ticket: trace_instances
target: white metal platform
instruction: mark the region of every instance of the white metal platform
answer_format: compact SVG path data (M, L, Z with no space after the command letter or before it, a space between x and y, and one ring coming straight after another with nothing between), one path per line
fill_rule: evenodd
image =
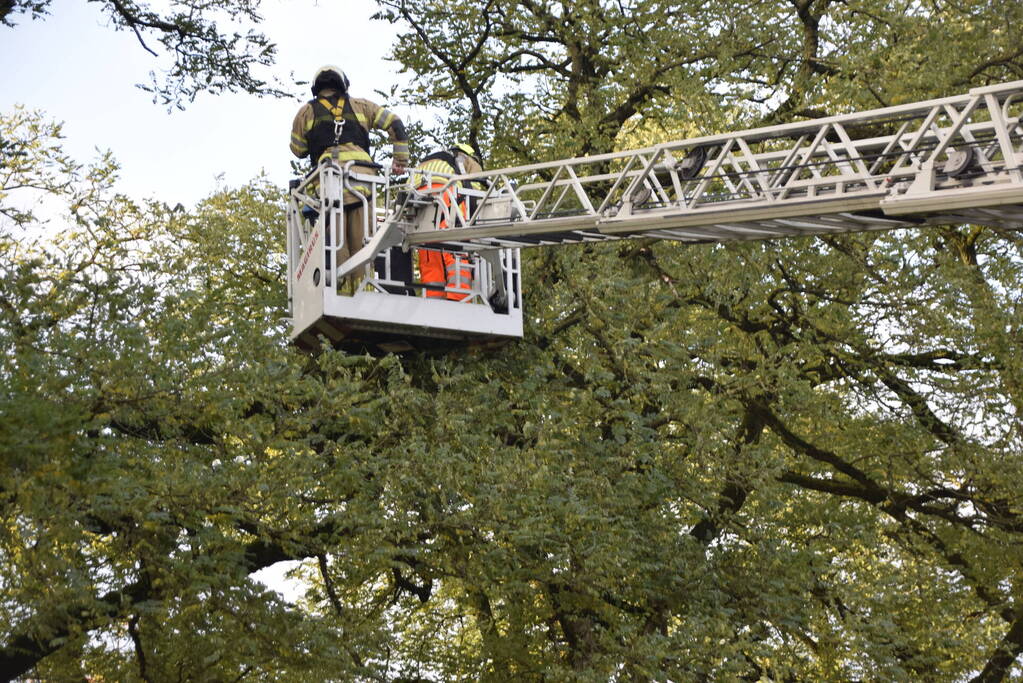
M520 338L523 332L519 249L489 250L486 259L478 254L455 253L473 277L464 287L446 288L459 300L427 296L445 294L438 287L397 281L391 277L390 259L386 251L396 240L383 241L396 224L378 221L379 208L393 203L387 179L327 163L292 188L288 210L289 295L292 317L292 341L310 351L320 348L322 337L336 347L387 351ZM345 283L337 274L337 256L343 242L345 216L341 201L343 187L363 200L368 218L363 228L372 239L369 248L382 251L380 273L360 269L358 284ZM388 234L381 229L384 225L392 228ZM406 288L415 295L405 295Z

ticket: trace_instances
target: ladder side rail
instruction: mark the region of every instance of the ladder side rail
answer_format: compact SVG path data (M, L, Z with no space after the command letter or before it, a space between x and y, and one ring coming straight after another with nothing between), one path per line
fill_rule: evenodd
M566 201L570 195L578 202L578 207L574 209L566 209L566 215L587 215L597 217L597 211L594 207L587 191L587 186L597 185L605 179L611 179L616 174L601 174L585 176L580 176L574 169L572 165L565 165L566 180L561 185L561 191L556 200L549 208L546 215L550 217L556 217L561 207Z
M636 173L632 168L635 164L636 152L618 153L571 159L559 162L557 177L539 182L529 181L518 184L515 191L521 198L549 186L552 190L559 188L563 189L554 204L549 207L544 207L538 202L538 210L530 216L530 220L545 220L542 216L556 211L568 196L567 190L571 189L580 203L580 213L595 216L602 211L600 207L594 208L586 190L591 186L596 186L606 182L611 182L614 189L622 184L624 178ZM623 170L609 172L602 170L596 173L578 173L578 167L594 166L605 167L614 161L622 161L626 165ZM506 171L508 175L542 171L551 166L545 165L534 165Z
M758 162L757 157L746 140L741 137L737 139L737 143L745 161L749 168L751 174L759 187L760 195L768 201L773 202L775 198L770 191L770 186L764 170ZM752 190L752 183L750 183L751 188Z
M640 158L641 152L637 152L625 157L626 162L624 167L621 172L617 173L614 182L602 201L598 206L595 213L598 217L606 214L615 192L625 183L626 179L630 177L629 172ZM635 179L631 182L635 183Z
M740 189L744 188L750 193L751 197L756 197L756 193L752 186L745 180L745 174L741 166L737 161L736 156L734 152L730 152L724 166L732 169L731 172L724 170L721 179L727 188L730 195L734 197L740 193ZM736 147L739 147L739 139L736 139Z
M947 104L965 104L972 95L953 96L877 109L832 116L805 122L796 122L752 129L746 129L732 133L696 137L668 144L687 148L720 145L730 138L741 136L749 142L757 142L767 139L797 136L816 133L822 125L859 123L933 113ZM483 180L494 175L513 175L528 170L554 169L565 164L576 166L583 164L592 164L625 159L638 154L655 154L665 145L661 144L636 150L609 153L550 162L545 162L515 167L505 167L460 177L469 180ZM996 98L1000 95L1006 97L1023 90L1023 80L971 90L971 94L990 91Z
M516 233L538 235L545 231L597 229L606 219L632 217L639 203L633 191L649 190L662 208L673 204L684 211L718 211L773 202L812 204L821 199L821 211L834 211L826 203L844 196L869 198L879 193L898 192L891 185L918 178L926 161L935 162L961 139L988 140L989 131L997 135L1002 156L1017 170L1022 160L1008 127L1018 124L1018 117L992 115L993 123L974 115L978 94L968 94L803 122L690 139L637 150L508 168L464 176L465 179L488 179L490 188L475 215L452 220L460 228L473 229L473 236L451 235L447 240L499 239ZM712 144L718 149L693 177L680 180L672 153ZM1023 80L993 88L987 98L1000 107L990 106L993 111L1007 110L1010 102L1023 91ZM857 138L857 128L876 122L899 127L893 134ZM491 201L503 202L508 211L504 218L484 210ZM527 176L548 170L550 179L539 182ZM644 210L643 215L651 220L662 216ZM620 164L621 168L609 174L606 166ZM597 205L595 215L586 203L592 199ZM565 203L573 190L578 203ZM990 162L983 170L990 172L998 167ZM856 200L857 211L870 206ZM779 146L781 140L793 140L791 145ZM526 199L535 192L539 200ZM584 218L594 218L589 228Z
M873 180L870 176L862 155L859 149L850 136L844 124L835 124L833 128L840 140L841 144L829 146L835 160L843 165L850 174L860 176L872 190L874 186ZM839 149L845 153L844 160L838 155Z
M975 154L979 163L986 173L993 173L995 169L988 152L982 148L982 141L977 138L970 126L964 119L957 132L961 135L967 147L974 150L971 154ZM959 113L948 104L945 108L946 114L953 120Z
M784 186L786 177L793 167L804 167L815 177L826 178L820 171L820 167L838 163L846 168L846 175L867 178L882 179L892 174L892 170L884 171L881 166L887 158L903 154L892 152L907 135L906 130L911 121L902 121L898 133L855 140L849 133L847 127L823 126L815 132L814 141L808 146L804 146L805 138L801 138L793 145L785 149L766 151L753 151L753 157L762 170L770 170L772 178L771 189ZM991 127L987 122L964 123L961 130L979 132ZM841 138L841 142L827 142L824 137L832 130ZM701 178L714 177L721 171L712 167ZM680 143L673 149L689 147ZM757 171L741 171L753 176ZM914 173L911 168L902 173ZM770 166L778 161L778 167ZM871 167L865 166L869 160Z
M729 174L728 178L733 195L739 195L743 190L749 194L746 201L769 200L763 193L758 191L753 182L757 177L756 171L758 167L746 140L740 136L736 138L735 152L729 155L729 163L734 170L734 179ZM746 167L742 166L745 161Z
M614 197L614 192L620 188L623 179L632 179L635 183L634 188L648 180L658 158L669 150L653 148L654 153L642 171L634 169L637 159L643 160L643 155L634 153L630 154L606 155L569 160L564 166L557 169L555 178L550 181L520 185L518 189L519 195L543 188L544 192L536 209L530 216L531 220L538 218L538 214L545 208L542 204L549 198L549 190L557 186L573 186L581 203L585 204L590 199L582 190L583 186L596 184L608 180L615 181L601 205L606 211ZM562 178L560 174L561 168L571 171L573 167L593 163L594 159L612 160L629 159L627 168L616 173L603 173L581 177L572 170L572 177ZM514 171L530 171L542 167L551 168L550 164L517 167ZM676 174L673 184L677 185L676 195L682 197L683 191ZM684 149L693 147L689 142L672 147ZM490 174L485 173L474 176L478 178L491 176ZM735 168L738 173L743 175L746 173L740 168ZM774 152L768 154L776 156L785 152ZM730 150L725 149L725 160ZM713 167L710 175L715 176ZM701 192L699 187L695 196ZM674 171L668 168L669 173ZM588 213L589 207L585 207ZM758 154L758 159L762 156Z
M567 172L574 182L572 186L576 193L577 197L587 214L592 215L596 215L596 211L589 197L583 189L581 180L575 172L572 166L567 166Z
M574 186L584 189L588 186L598 185L609 182L619 180L624 173L626 178L635 178L642 174L641 170L631 168L627 171L595 174L581 176L574 173L568 177L560 179L555 183L553 187L570 187ZM546 188L547 182L541 183L524 183L517 186L516 192L522 196ZM587 212L595 215L599 212L595 209Z
M683 208L688 209L695 209L698 205L701 197L706 191L710 183L712 178L719 174L732 144L732 139L725 139L717 155L708 171L700 180L695 189L691 198Z
M537 200L529 219L535 219L554 191L561 176L567 167L563 165L556 169L549 182L544 185L542 196Z
M343 197L343 180L342 169L331 161L318 165L319 184L318 188L320 203L318 221L322 224L325 241L324 247L326 255L325 266L326 286L336 288L339 278L333 276L341 264L338 263L337 256L345 240Z
M973 131L968 125L964 125L960 132L965 142L965 147L973 152L967 151L966 153L973 154L978 164L984 172L990 174L997 171L994 160L994 156L999 144L996 137L985 141L975 135Z
M624 177L631 177L633 180L642 179L641 172L636 170L628 169L624 173L614 174L600 174L602 175L587 178L587 180L592 180L596 179L601 180L612 178L620 179ZM530 190L539 188L544 186L539 184L535 184L524 188L519 186L519 193L524 189ZM530 221L535 223L540 222L545 219L536 217L536 210L531 215ZM559 180L555 181L556 184L566 186L573 184L568 178L563 181ZM747 172L737 165L735 168L736 175L744 176ZM772 151L767 153L768 157L777 157L785 152ZM755 198L762 198L760 193L753 192ZM734 192L737 189L733 183L730 189ZM680 197L680 204L685 201L685 197ZM649 175L645 180L648 181L654 176ZM579 193L584 197L587 196L579 189ZM581 188L581 183L574 186L578 188ZM734 166L735 162L734 157L731 161ZM655 178L654 184L659 185ZM468 223L465 225L472 225L475 223ZM654 167L650 165L651 170ZM792 153L789 153L790 158Z
M467 224L472 225L481 221L484 212L487 205L488 200L496 195L496 184L488 182L486 190L482 192L476 191L470 196L475 196L477 200L475 204L475 208L471 216L468 217Z
M806 143L808 135L803 134L794 143L785 153L779 165L769 177L768 183L771 187L779 190L779 199L783 199L784 187L795 174L795 169L791 168L802 147Z
M575 179L584 184L604 183L618 179L624 173L630 177L641 174L643 170L632 167L627 171L623 170L585 174L573 173ZM549 181L542 181L521 182L517 186L518 192L535 192L545 187ZM560 187L573 184L572 176L558 179L556 186ZM566 164L566 167L571 168L580 166L593 165L584 159L586 163ZM624 157L616 161L627 161L630 157Z
M966 120L976 109L981 102L981 97L975 96L970 98L961 111L956 109L953 105L946 105L940 108L936 107L929 128L936 144L928 150L924 150L920 159L918 171L906 194L914 194L933 191L936 180L936 162L940 155L945 153L956 135L961 129ZM952 108L956 113L951 119L951 125L942 129L937 123L937 117L943 113L948 116L948 108Z
M926 151L923 147L923 142L930 135L934 135L934 124L943 109L939 106L935 106L928 111L921 124L911 135L909 140L903 143L904 152L900 156L892 172L896 173L907 171L914 174L919 171L925 159ZM907 163L911 158L911 162Z
M624 192L622 205L616 215L630 215L653 197L657 196L657 201L664 206L675 206L685 204L685 186L688 181L683 181L679 176L677 160L671 151L670 145L661 145L658 150L647 163L641 176L634 181L633 186L636 190ZM670 182L666 184L662 181L662 177L666 177Z
M295 189L290 189L288 203L286 219L287 280L288 313L290 318L295 319L293 281L298 261L300 230L299 222L301 218L300 211L294 196Z
M823 177L819 169L816 164L812 163L813 158L824 153L820 150L826 139L827 134L831 129L831 124L825 124L820 127L811 144L804 152L801 156L798 166L808 168L814 178L818 180Z
M971 97L967 94L899 105L860 112L853 112L800 122L795 122L739 131L727 135L739 135L751 142L758 142L765 139L784 137L793 137L804 134L814 134L822 126L861 124L868 122L873 122L919 116L948 104L962 104ZM696 144L713 144L720 135L691 139ZM1017 81L1015 87L1009 90L1023 90L1023 81Z
M815 178L820 177L821 181L827 183L831 182L821 173L812 157L826 153L831 162L845 167L847 177L837 182L846 182L858 180L864 183L868 190L893 175L892 171L884 171L882 165L904 135L909 122L903 122L897 134L858 140L853 140L845 126L830 126L842 140L842 144L829 143L822 138L828 131L828 127L822 127L811 146L801 150L794 146L782 162L783 166L791 166L797 157ZM775 177L785 180L786 189L776 196L784 199L798 183L794 173L789 173L787 167L777 170ZM964 115L957 123L958 131L971 134L990 128L990 124L986 122L968 123ZM763 166L779 156L781 152L755 154L753 158L759 165ZM910 167L893 173L899 175L913 176L918 172ZM939 130L940 139L946 139L956 131ZM717 174L712 166L710 173L703 176ZM868 168L865 163L872 160L872 165ZM844 157L836 152L845 153Z
M773 138L798 136L806 133L815 133L820 126L835 123L858 123L871 120L892 118L930 110L934 107L950 103L960 103L966 101L970 95L958 95L943 98L827 117L807 122L795 122L758 128L740 130L732 133L702 136L668 144L690 147L720 145L730 137L741 136L751 143ZM527 170L537 170L552 169L564 164L578 165L583 164L593 164L624 159L639 154L653 154L663 147L664 143L640 149L609 153L550 162L543 162L515 167L505 167L459 177L470 180L484 180L489 176L515 174ZM1023 81L1017 81L992 87L1000 94L1023 90Z
M865 159L868 155L893 157L900 156L902 152L894 152L895 147L904 142L912 133L906 130L916 119L905 119L897 133L866 138L853 138L852 143L857 149L869 152L872 154L864 154ZM969 132L974 135L988 133L993 134L993 124L989 121L967 121L962 124L961 132ZM878 174L879 170L871 168L870 173L874 175Z
M624 211L630 212L636 207L656 198L656 203L666 206L674 204L674 200L661 178L665 176L672 180L671 186L673 190L677 172L674 168L676 161L669 149L663 148L652 156L637 185L638 191L634 193L625 193L619 215Z
M498 176L502 190L502 194L508 196L515 209L525 222L530 222L528 218L528 209L516 190L515 184L508 173L502 172Z
M981 98L973 97L961 111L947 105L944 109L951 122L950 126L943 128L934 123L933 127L937 145L931 149L928 161L934 162L941 154L945 153L953 141L955 135L959 133L967 119L973 114L981 102ZM950 115L949 108L956 113Z
M676 162L667 150L663 155L664 159L657 168L647 179L645 186L651 193L651 200L656 199L656 203L664 206L673 205L678 194L673 190L677 177L677 172L674 167ZM631 197L629 210L641 204L636 197Z
M1012 144L1009 126L1009 118L1006 111L1000 106L995 93L986 93L985 97L992 120L995 125L995 130L1004 162L1004 168L1015 182L1023 182L1023 170L1021 170L1021 159L1023 153L1017 152ZM1012 98L1007 98L1005 107L1008 108Z
M463 210L463 205L467 198L461 192L462 189L456 181L452 181L451 186L451 193L446 207L448 211L448 221L447 225L448 229L457 229L465 227L469 218L466 211Z
M467 200L467 207L473 209L465 217L465 225L471 225L479 212L485 199L490 196L489 187L487 191L471 188L462 187L457 189L459 197Z
M688 180L683 181L680 177L679 166L680 161L675 163L672 163L668 171L671 179L672 189L679 205L684 206L686 201L685 194L685 187L691 182ZM672 159L676 160L669 147L667 153L672 155Z
M545 216L557 215L559 209L563 204L570 191L577 184L577 180L571 183L563 185L556 198L546 211ZM534 218L538 216L538 212L540 208L539 202L537 206L534 210ZM582 213L586 213L585 209Z
M792 158L801 153L803 158L813 157L813 152L827 160L818 164L841 164L847 172L843 177L831 177L823 175L815 166L810 167L818 189L826 189L830 191L845 192L849 191L845 186L850 183L861 184L861 190L871 192L877 188L877 183L862 162L862 158L868 155L868 151L857 151L857 143L869 148L882 147L881 152L893 147L892 136L871 138L865 141L853 141L845 130L846 143L840 146L832 145L830 149L825 143L824 137L829 132L827 127L821 127L816 138L818 147L794 151L776 150L755 154L749 151L745 154L746 161L753 157L754 163L761 158ZM748 172L738 163L736 155L725 159L737 174L747 175L757 173L756 169ZM753 192L753 199L771 198L774 193ZM792 179L784 193L775 195L785 197L797 183ZM730 185L730 190L734 192L738 189L736 184L725 178ZM638 176L636 171L631 170L626 173L635 180ZM841 149L845 155L839 155L835 149ZM849 163L849 158L859 161ZM707 181L706 175L702 181L705 185ZM652 176L645 180L651 181ZM608 177L602 174L601 178ZM651 169L655 168L648 164Z
M762 167L770 164L769 157L765 156L759 161L747 140L740 136L735 138L735 144L728 154L725 165L729 166L733 169L732 173L724 173L722 180L733 197L730 201L756 201L760 200L773 201L777 198L769 192L769 186L765 185L766 180L760 172ZM750 195L745 198L738 197L743 189ZM750 178L756 179L759 189L751 182Z
M676 173L673 167L674 164L670 164L665 161L657 169L661 173L651 173L645 180L644 189L650 191L651 199L656 197L657 203L666 206L673 204L673 196L678 196L669 193L669 188L665 186L661 179L662 175L667 174L669 180L673 180ZM627 200L631 202L629 210L638 203L636 197L631 197ZM664 152L665 157L670 157L670 153Z
M791 165L791 172L786 176L784 185L777 198L781 202L797 200L802 200L803 196L793 196L798 191L805 192L809 197L814 194L818 185L834 183L833 177L826 177L821 168L826 168L835 164L836 159L826 139L827 134L833 129L830 124L822 127L817 131L809 145L805 147L794 147L793 163ZM802 177L803 172L808 172L811 177L807 178Z
M505 191L497 194L496 189L501 183L494 180L495 175L506 180L511 174L490 173L478 174L472 177L490 179L487 195L483 198L484 202L495 195L503 199L513 198L512 203L517 204L520 210L519 214L523 222L534 222L548 220L563 206L571 190L579 204L578 209L570 209L568 215L588 215L596 219L598 211L594 207L586 188L613 181L612 188L621 186L625 179L640 178L642 172L633 168L629 165L622 171L581 176L574 170L574 166L593 164L592 157L570 161L554 168L554 174L551 179L540 182L532 181L519 184L514 182L506 183ZM463 221L458 221L468 227L480 225L478 220L482 213L478 210L474 215ZM521 212L531 200L525 198L533 193L540 193L531 209ZM520 173L531 174L537 170L537 165L517 169ZM633 167L636 156L631 157ZM617 156L618 159L630 157Z
M795 173L786 180L786 188L790 190L808 184L830 187L844 182L859 181L869 185L873 178L864 162L871 154L869 146L861 146L851 139L842 126L833 125L822 131L823 135L819 140L815 138L815 148L802 155L803 161L792 169ZM797 176L800 169L809 170L813 177L804 181ZM834 132L839 138L839 142L831 142L825 138L829 132ZM779 198L783 200L788 193L783 193Z
M619 178L605 197L598 212L603 215L613 200L614 192L621 180L630 177L629 171L634 161L642 162L642 170L637 174L631 175L632 180L623 193L624 198L630 199L636 195L637 191L643 187L647 180L660 155L660 146L656 146L647 159L642 152L637 152L619 175Z
M910 120L904 120L901 124L898 131L890 138L875 161L868 169L868 173L875 175L881 171L883 165L888 157L893 155L894 149L899 146L911 122Z

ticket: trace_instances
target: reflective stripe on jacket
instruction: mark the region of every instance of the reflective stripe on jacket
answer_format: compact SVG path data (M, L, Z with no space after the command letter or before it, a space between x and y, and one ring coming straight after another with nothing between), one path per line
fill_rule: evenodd
M388 134L392 149L395 163L404 166L408 164L408 137L403 122L391 111L365 99L351 97L346 99L357 124L366 131L373 129L385 130ZM293 122L290 140L290 148L293 154L300 158L308 156L310 149L309 134L316 122L316 114L313 106L308 101L300 108ZM369 151L352 142L346 141L339 145L328 147L314 163L328 155L341 163L348 161L372 161ZM337 98L338 93L330 88L319 92L319 98L330 101ZM335 117L331 116L331 125Z

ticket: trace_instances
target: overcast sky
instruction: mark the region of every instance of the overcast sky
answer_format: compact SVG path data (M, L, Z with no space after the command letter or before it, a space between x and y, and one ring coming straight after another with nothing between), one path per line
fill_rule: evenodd
M41 21L18 17L14 29L0 26L0 111L9 111L16 103L44 111L50 118L65 122L66 148L80 160L95 158L96 149L111 150L122 167L120 189L135 198L154 197L170 203L191 204L213 192L220 174L224 185L241 185L264 170L282 186L290 176L288 141L292 119L301 102L309 98L307 86L293 88L295 99L262 99L245 95L201 96L184 111L169 112L134 84L149 81L148 72L167 65L142 49L133 33L110 30L97 5L80 0L62 0L53 4L53 14ZM386 23L369 19L377 8L373 0L263 0L261 30L278 44L277 76L290 84L290 74L307 81L321 64L338 64L351 78L353 94L382 102L372 91L387 91L400 80L397 65L384 59L394 40L395 30ZM395 110L408 121L410 111ZM159 49L155 38L146 43Z

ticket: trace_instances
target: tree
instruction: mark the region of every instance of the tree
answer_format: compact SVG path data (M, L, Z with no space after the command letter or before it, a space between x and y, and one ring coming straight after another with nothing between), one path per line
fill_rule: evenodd
M1018 432L1013 331L1018 328L1019 238L1013 232L957 226L932 232L683 250L667 243L605 249L589 246L532 256L534 340L526 355L565 374L524 385L540 395L564 437L558 444L557 492L591 491L582 507L594 522L590 537L569 535L563 560L547 569L519 554L512 563L527 577L466 592L464 612L480 619L480 631L519 656L483 659L507 666L529 661L537 672L567 665L580 677L606 678L622 671L655 678L775 678L922 677L1003 679L1023 647L1023 623L1014 582L996 548L1014 545L1018 499ZM394 53L418 78L408 96L415 101L448 102L452 116L439 136L469 130L490 141L498 166L613 149L625 137L647 144L658 130L710 133L723 127L815 116L941 95L1020 74L1019 31L1003 23L1020 11L1016 4L767 3L738 9L735 4L491 2L481 9L457 1L425 4L382 1L382 16L410 23ZM628 476L652 472L664 483L651 508L674 518L673 533L622 536L613 496ZM682 573L665 556L636 558L636 539L688 537L704 549L688 556L670 544L668 556L692 561ZM522 639L545 629L552 659L537 667L537 643ZM514 605L526 603L550 609L525 627ZM662 578L693 573L703 582L671 591ZM507 612L474 612L480 592ZM510 585L531 585L535 592L509 596ZM529 433L535 423L524 418L510 433ZM971 641L973 656L949 647ZM604 466L599 485L584 475ZM502 519L519 530L525 516ZM618 565L628 576L600 573ZM476 536L498 535L496 523ZM627 595L638 583L648 594Z
M171 57L172 65L159 76L152 72L152 82L140 87L153 93L154 99L166 104L181 107L201 93L246 92L255 94L280 96L286 94L274 84L259 77L258 70L274 63L276 48L266 36L243 25L260 23L259 0L238 0L213 4L199 0L175 0L162 9L154 9L150 3L133 0L107 0L98 3L115 30L130 30L135 34L142 48L155 57L161 56L146 40L154 37ZM51 0L7 0L0 3L0 26L13 27L20 14L39 20L50 13ZM236 24L236 31L226 31L221 27L225 19Z
M279 195L264 183L216 194L191 213L132 202L105 189L106 168L53 167L62 154L46 136L5 133L27 156L0 193L27 179L67 202L71 226L58 244L29 249L12 226L3 244L0 469L0 673L64 679L85 673L121 680L276 678L362 680L1007 680L1023 649L1019 580L1021 516L1020 419L1021 242L1017 232L969 226L766 243L683 247L661 242L531 251L527 263L527 339L496 349L373 358L325 350L308 358L284 344ZM522 150L605 144L647 128L559 139L568 112L544 121L524 94L481 106L481 132L508 101L522 105ZM308 593L294 606L261 588L252 571L295 558ZM812 73L800 106L855 107L835 77ZM681 129L694 124L685 112L640 108L645 126ZM610 110L613 92L575 94L587 122ZM747 120L772 113L727 99L714 116ZM494 155L511 161L525 152L505 146ZM610 87L593 77L581 89Z
M834 114L958 93L973 85L1019 78L1023 70L1018 2L979 0L962 3L800 0L742 3L726 0L709 2L513 0L415 2L380 0L379 17L407 24L392 54L415 77L405 96L413 103L445 106L450 114L437 135L450 138L465 135L492 148L502 164L535 162L572 155L612 151L623 134L638 126L650 126L662 140L665 132L683 137L710 134L724 128Z
M14 140L16 156L5 155L1 203L7 208L27 192L47 192L46 211L67 210L66 223L53 240L32 241L41 227L29 211L4 211L21 222L4 228L0 339L3 346L0 504L2 508L0 607L0 678L6 680L31 670L45 677L68 679L75 671L116 679L167 680L170 671L187 678L235 678L247 671L294 669L310 675L337 659L334 646L246 574L295 555L340 532L334 520L304 518L292 541L271 531L303 504L298 496L281 508L266 500L295 494L315 472L293 456L310 451L277 441L295 428L267 416L292 401L314 400L329 414L347 412L334 401L348 402L355 393L342 378L360 371L341 366L327 373L338 391L320 396L300 371L303 358L282 353L280 316L283 303L280 250L275 248L280 212L277 189L265 183L213 197L192 215L156 204L140 205L110 191L115 168L108 159L86 167L65 159L38 115L20 113L6 138ZM303 648L306 658L265 651L258 656L239 642L243 632ZM90 634L135 648L134 660L108 653ZM54 158L61 161L62 182L39 182ZM219 604L217 611L198 610L200 604ZM280 631L291 631L294 640L281 640Z

